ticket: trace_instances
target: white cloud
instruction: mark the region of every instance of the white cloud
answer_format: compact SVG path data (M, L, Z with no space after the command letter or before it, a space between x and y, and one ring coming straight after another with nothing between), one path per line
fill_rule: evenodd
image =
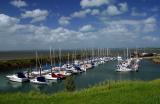
M141 13L133 11L131 12L131 16L144 16L142 17L147 16L147 13L143 12Z
M150 17L144 20L144 22L145 26L144 24L143 31L146 32L152 32L157 29L156 19L152 17Z
M81 31L76 31L68 29L61 27L54 28L54 29L46 27L47 26L37 26L29 24L24 25L20 24L19 19L14 18L6 15L4 14L0 14L0 47L4 46L3 47L2 50L5 49L20 49L43 48L47 47L52 44L55 44L56 42L56 47L59 47L60 45L63 47L67 47L74 46L76 45L71 42L76 42L78 45L79 41L83 41L95 38L92 34L80 32Z
M110 24L110 25L106 27L106 31L109 33L114 33L118 34L121 33L128 33L129 32L126 26L119 24L113 24L115 25Z
M72 18L68 17L65 17L64 16L60 17L60 19L58 21L60 25L66 25L70 24L70 21L68 21Z
M73 12L75 13L71 14L71 17L77 17L81 18L86 17L87 14L91 13L91 10L89 9L84 9L86 10L82 10L78 12Z
M136 32L142 32L146 33L155 31L157 28L156 19L153 17L148 17L148 18L140 20L123 20L109 21L102 21L107 24L105 25L112 26L119 25L124 26L130 29L129 31Z
M124 3L119 3L120 9L120 11L124 12L128 11L128 6L126 2Z
M117 15L121 14L121 10L120 12L117 7L114 5L109 5L106 11L107 14L111 16Z
M99 9L93 9L91 13L91 15L96 15L100 14L100 13Z
M98 7L105 4L108 4L112 1L110 0L81 0L80 4L82 8L89 7Z
M18 8L27 6L27 3L25 1L19 0L14 0L9 3L16 7L18 7Z
M143 40L151 42L158 41L159 39L159 37L149 36L150 35L142 37Z
M48 15L48 11L46 10L36 9L32 11L25 11L25 13L21 14L22 18L31 18L32 20L31 21L32 23L41 21L45 20Z
M6 26L14 24L19 22L19 19L12 17L6 16L8 15L0 14L0 25L8 25Z
M147 13L145 12L140 12L136 11L136 8L132 8L131 11L131 16L143 16L143 17L147 16Z
M91 25L86 25L82 26L79 30L83 32L85 32L93 30L93 26Z
M136 45L135 41L140 43L144 43L146 42L141 40L153 40L156 44L160 44L159 39L159 37L152 36L148 37L147 33L144 31L144 27L148 24L154 24L158 21L153 17L149 17L145 19L139 20L117 20L103 21L107 23L104 27L94 30L94 27L90 24L83 26L77 31L71 29L63 28L65 27L50 28L46 26L38 26L30 24L20 24L19 19L5 15L6 14L0 14L0 44L1 50L8 49L22 49L49 48L47 47L53 44L55 48L62 47L60 48L81 47L89 47L94 46L92 47L102 46L106 47L107 46L113 47L117 47L125 45ZM150 41L148 41L149 45ZM154 31L156 30L151 30Z
M145 18L144 23L148 24L152 24L156 23L156 19L154 17L150 17L146 19Z
M103 11L102 10L102 15L104 15L113 16L122 14L128 11L128 6L126 2L122 3L119 3L118 6L112 4L108 5L107 9Z

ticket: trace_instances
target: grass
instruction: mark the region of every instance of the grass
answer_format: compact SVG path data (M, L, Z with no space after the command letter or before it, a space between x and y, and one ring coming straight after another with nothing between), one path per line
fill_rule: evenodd
M47 104L159 104L160 102L160 80L155 80L153 81L113 81L102 83L98 85L96 85L90 88L84 89L80 91L70 92L61 92L54 94L45 94L37 92L19 93L1 93L0 96L0 104Z

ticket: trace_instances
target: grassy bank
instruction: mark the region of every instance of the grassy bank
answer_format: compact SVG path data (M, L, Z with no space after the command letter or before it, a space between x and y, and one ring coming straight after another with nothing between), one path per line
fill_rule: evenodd
M156 55L156 56L147 57L143 57L143 59L147 59L151 60L155 63L160 64L160 55Z
M100 85L97 85L93 87L79 91L71 92L62 92L54 94L49 95L35 92L25 93L14 93L0 94L0 104L159 104L160 102L160 80L155 80L150 82L146 81L115 81L117 82L112 81L108 83L104 83Z

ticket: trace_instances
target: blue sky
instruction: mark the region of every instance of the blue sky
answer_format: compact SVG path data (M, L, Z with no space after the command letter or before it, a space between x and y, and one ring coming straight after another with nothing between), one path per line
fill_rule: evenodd
M100 47L118 48L121 47L159 47L160 43L160 31L159 27L160 15L160 0L1 0L0 7L0 50L16 50L45 49L49 49L49 47L58 48L77 48Z

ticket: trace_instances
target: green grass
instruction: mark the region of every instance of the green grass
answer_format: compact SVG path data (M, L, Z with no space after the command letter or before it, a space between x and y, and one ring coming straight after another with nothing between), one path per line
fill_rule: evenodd
M68 92L61 92L54 94L45 94L36 92L22 93L6 93L0 94L0 104L159 104L160 102L160 80L155 80L153 81L112 81L108 83L104 83L97 85L94 86L90 88L81 90L82 91Z

